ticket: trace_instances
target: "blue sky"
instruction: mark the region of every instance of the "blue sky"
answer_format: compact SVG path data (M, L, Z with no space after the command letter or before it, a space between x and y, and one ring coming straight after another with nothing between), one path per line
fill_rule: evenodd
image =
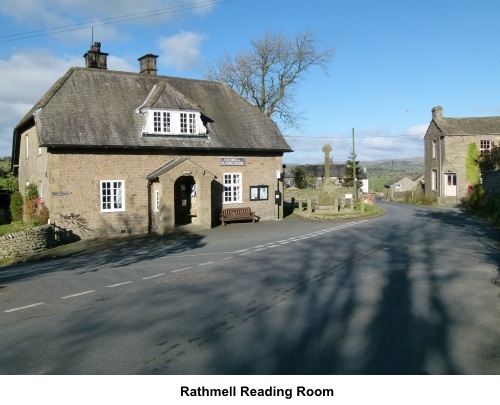
M86 0L3 0L0 4L0 156L10 156L13 127L60 76L71 66L84 66L83 54L88 50L92 40L91 25L74 25L94 21L93 39L102 43L102 51L109 53L108 68L113 70L138 71L138 58L148 53L158 54L158 74L202 79L207 63L215 61L226 53L233 54L248 47L251 38L261 38L268 31L280 32L292 37L299 32L312 30L322 46L333 46L336 52L327 74L315 69L301 82L298 97L299 107L307 116L302 132L283 130L294 152L284 156L285 163L322 163L324 156L321 149L324 144L331 144L335 163L347 161L352 145L352 127L355 131L357 157L362 161L423 156L423 136L430 121L432 107L442 105L446 117L500 116L500 5L497 0L456 1L346 0L293 1L287 0ZM127 21L111 23L111 18L127 16ZM40 31L58 27L59 34L41 35L51 31Z

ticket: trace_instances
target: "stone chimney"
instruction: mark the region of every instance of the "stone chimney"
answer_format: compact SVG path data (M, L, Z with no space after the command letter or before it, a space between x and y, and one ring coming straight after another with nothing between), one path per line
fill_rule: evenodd
M154 55L150 53L138 59L140 63L140 74L156 75L157 69L156 64L156 60L158 57L158 55Z
M443 117L443 109L441 106L437 106L432 109L432 119L436 121L438 121L442 119Z
M108 53L102 53L100 49L102 44L99 42L95 42L90 48L90 49L84 56L86 63L86 67L89 68L103 69L107 69L107 59Z

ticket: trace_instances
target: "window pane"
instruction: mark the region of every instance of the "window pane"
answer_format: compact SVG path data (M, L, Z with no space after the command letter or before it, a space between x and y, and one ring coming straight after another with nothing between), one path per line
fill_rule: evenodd
M123 181L102 181L101 184L101 210L106 211L123 210L124 206L124 197L123 195L124 185Z
M197 133L196 132L196 127L195 114L189 114L189 132L193 134Z
M180 119L181 133L186 133L187 131L187 114L185 113L181 113L180 115Z
M113 208L117 209L121 209L122 207L122 183L120 182L114 182L114 206Z

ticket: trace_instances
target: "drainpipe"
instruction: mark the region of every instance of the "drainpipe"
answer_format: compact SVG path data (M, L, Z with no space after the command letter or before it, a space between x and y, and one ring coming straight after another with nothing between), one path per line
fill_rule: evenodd
M437 178L438 184L438 197L442 197L443 192L442 191L442 140L445 138L441 130L440 132L441 134L438 139L438 174Z
M151 188L152 182L153 181L149 180L147 182L147 204L148 224L148 234L151 234L152 232L152 222L151 203Z

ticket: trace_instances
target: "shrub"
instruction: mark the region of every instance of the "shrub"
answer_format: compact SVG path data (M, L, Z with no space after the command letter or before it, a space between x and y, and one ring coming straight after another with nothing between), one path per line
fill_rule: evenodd
M26 221L29 226L37 226L42 225L47 223L49 217L49 213L42 200L44 199L38 198L36 199L32 199L25 202L25 215Z
M38 191L36 185L32 184L26 186L25 193L25 197L26 201L39 199L39 196Z
M478 186L473 187L471 191L469 192L468 196L463 199L463 204L466 210L471 213L476 214L481 210L485 203L485 193L483 187L480 185L476 185Z
M24 210L24 217L26 222L28 226L37 226L42 225L47 223L49 217L49 213L43 201L39 196L36 185L31 184L26 187Z
M422 189L417 189L413 191L408 191L404 193L404 203L432 206L436 205L437 200L435 196L425 196L425 195Z
M23 218L23 198L20 192L15 192L11 195L10 206L10 212L12 221L21 221Z

